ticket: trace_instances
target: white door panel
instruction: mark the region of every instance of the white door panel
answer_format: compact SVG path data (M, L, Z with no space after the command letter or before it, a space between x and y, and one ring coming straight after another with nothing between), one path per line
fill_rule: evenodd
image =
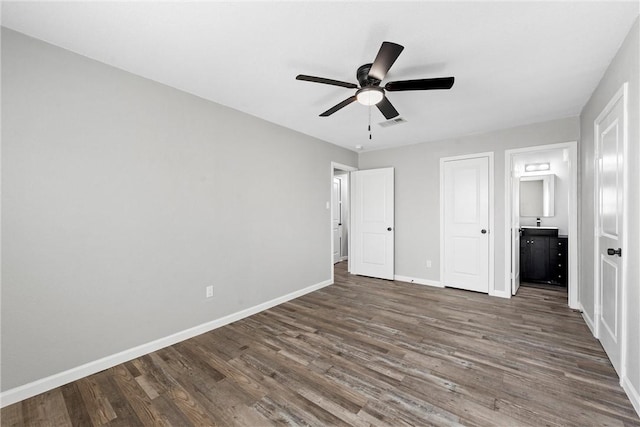
M340 251L339 253L341 239L340 238L340 233L338 228L334 228L333 231L333 243L334 241L333 248L333 262L334 264L340 261Z
M459 255L453 258L452 269L454 274L477 276L480 272L480 267L478 261L480 256L481 246L480 238L470 237L454 237L452 240L452 252Z
M470 159L450 160L443 162L444 173L443 192L444 214L444 260L443 285L488 293L489 287L489 240L488 236L489 212L489 157L479 157Z
M511 243L511 261L512 295L516 294L520 286L520 214L519 210L520 202L519 179L518 177L512 177L512 193L513 197L512 204L512 216L511 233L512 238Z
M341 196L342 192L341 189L342 181L340 178L334 177L333 181L332 202L332 219L333 241L333 260L334 264L340 261L342 241L342 231L341 229L342 223L341 212L342 214L341 205Z
M617 306L619 285L618 281L619 275L618 266L607 257L602 257L601 262L601 291L600 295L602 307L602 316L601 321L606 330L606 332L614 342L618 342L618 318L617 314L619 310Z
M601 140L600 149L601 155L599 160L600 166L600 195L601 193L600 208L601 232L603 236L611 237L613 239L617 239L620 231L619 217L618 213L621 209L622 198L618 188L618 181L622 179L621 170L618 166L620 149L620 145L618 120L615 120L601 135Z
M379 169L358 171L351 173L353 191L351 196L352 200L352 246L351 251L352 273L356 274L393 280L394 270L394 168Z
M620 375L622 361L622 335L621 331L622 317L623 270L622 265L622 257L617 254L609 254L608 249L617 250L623 247L624 177L625 121L624 108L624 97L620 96L614 103L609 105L596 121L597 199L597 209L596 216L598 245L597 268L599 273L596 278L600 282L595 286L598 290L596 311L598 336L614 367Z
M364 263L368 264L384 266L386 259L386 253L385 249L386 237L384 234L376 233L362 233L362 258Z

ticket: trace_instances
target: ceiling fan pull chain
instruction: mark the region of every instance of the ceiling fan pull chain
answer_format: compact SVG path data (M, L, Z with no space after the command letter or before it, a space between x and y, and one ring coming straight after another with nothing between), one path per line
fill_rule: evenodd
M371 130L371 110L372 106L369 106L369 121L368 125L369 137L370 141L372 139Z

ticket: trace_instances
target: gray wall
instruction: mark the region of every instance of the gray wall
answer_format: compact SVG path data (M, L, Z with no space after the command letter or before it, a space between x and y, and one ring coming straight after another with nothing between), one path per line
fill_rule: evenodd
M510 149L578 140L578 117L528 125L482 134L472 135L454 139L420 144L398 148L361 153L359 157L359 169L366 169L393 166L395 170L395 218L396 256L395 274L439 282L440 263L439 242L440 237L439 176L439 158L482 152L494 152L494 208L495 270L496 290L501 291L507 289L504 280L504 207L505 203L504 186L504 151ZM427 260L432 260L432 267L427 269Z
M579 298L586 313L594 320L594 270L593 266L594 236L594 121L624 82L628 82L628 137L629 191L631 196L627 201L629 205L628 232L628 247L622 250L626 253L628 269L627 281L628 297L626 301L628 317L626 324L630 335L626 354L628 377L637 392L640 392L640 312L640 224L640 207L638 193L640 186L640 118L639 102L640 84L640 68L639 64L640 38L639 24L637 20L580 115L581 134L580 153L580 177L581 185L579 202L581 210L580 229L582 240L580 256L581 261Z
M325 206L331 195L331 161L356 166L354 153L7 30L2 29L2 390L6 390L186 329L330 279L330 213ZM214 299L205 300L205 285L214 284Z

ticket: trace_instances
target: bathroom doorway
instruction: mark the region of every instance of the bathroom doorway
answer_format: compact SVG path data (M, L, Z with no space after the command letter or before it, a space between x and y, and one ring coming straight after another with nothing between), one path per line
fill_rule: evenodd
M577 142L564 143L510 150L505 151L505 190L506 206L505 213L506 281L511 284L511 295L516 295L522 282L528 285L567 291L567 303L572 308L577 308Z

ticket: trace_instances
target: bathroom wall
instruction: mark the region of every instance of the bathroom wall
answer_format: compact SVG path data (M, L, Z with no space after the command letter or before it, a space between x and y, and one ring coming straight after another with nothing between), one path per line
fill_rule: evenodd
M514 170L521 176L528 176L552 173L555 175L554 216L550 217L541 217L541 226L554 227L558 227L560 235L568 235L568 222L569 218L568 213L569 201L570 175L568 159L568 153L565 154L565 148L531 153L525 153L514 156ZM550 163L550 171L531 173L524 172L526 163ZM520 224L526 226L536 226L536 217L526 217L520 216Z

